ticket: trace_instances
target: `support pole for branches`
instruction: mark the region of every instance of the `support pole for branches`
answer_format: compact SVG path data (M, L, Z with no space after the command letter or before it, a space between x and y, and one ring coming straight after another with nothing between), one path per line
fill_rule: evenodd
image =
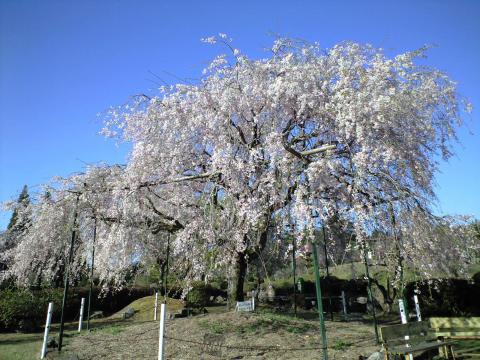
M90 330L90 315L92 294L93 282L94 261L95 255L95 245L96 237L97 223L97 219L95 216L94 221L93 239L92 252L92 259L90 273L90 283L88 300L87 319L87 330Z
M326 274L326 275L328 279L330 275L329 272L328 254L327 249L327 243L326 236L325 225L323 225L322 228L323 236L324 254L325 258ZM328 301L329 299L330 314L330 318L332 322L333 320L333 310L331 294L329 292Z
M293 234L291 221L290 208L288 210L288 220L289 234L292 238L292 264L293 280L294 310L294 316L297 317L297 305L296 274L296 240L294 235Z
M77 194L74 211L74 215L72 229L70 248L68 262L66 269L64 283L64 290L62 303L61 314L60 328L59 332L58 351L61 351L63 339L64 325L64 312L66 304L69 286L69 273L71 264L73 260L73 256L74 246L76 234L76 222L78 214L78 206L80 194Z
M292 261L293 281L293 285L294 305L294 316L297 317L297 301L296 282L296 243L295 238L293 238Z
M320 278L318 261L317 248L316 249L317 244L312 243L312 255L314 264L315 278L316 288L317 308L319 316L321 335L322 339L323 359L328 360L328 349L327 342L326 331L323 312L322 293L321 294Z
M166 262L166 269L164 277L164 300L165 304L167 303L168 293L168 279L169 265L170 245L170 238L171 234L169 232L167 239L167 243Z
M376 316L375 306L371 287L371 280L369 274L369 269L366 252L366 245L364 242L363 251L363 257L365 268L365 272L367 280L367 285L368 299L370 303L372 308L372 313L374 322L374 326L376 341L378 345L380 343L378 329L378 324Z

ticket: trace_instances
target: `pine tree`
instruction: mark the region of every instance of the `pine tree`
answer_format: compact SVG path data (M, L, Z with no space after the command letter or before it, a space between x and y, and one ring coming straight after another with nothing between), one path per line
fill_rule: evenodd
M17 201L17 205L14 210L11 218L9 223L7 227L7 232L14 232L23 231L27 227L30 220L28 216L19 216L20 212L28 207L30 203L30 198L28 192L28 188L25 184L22 190Z

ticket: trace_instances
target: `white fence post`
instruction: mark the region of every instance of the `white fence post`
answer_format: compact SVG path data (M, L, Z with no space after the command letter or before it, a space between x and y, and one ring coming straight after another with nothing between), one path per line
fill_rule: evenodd
M252 301L251 299L252 303L252 311L255 311L255 296L252 296Z
M80 313L79 319L78 332L81 332L83 323L84 311L85 298L81 298L81 302Z
M341 298L342 304L343 314L346 320L347 316L347 309L346 300L345 291L342 291L341 294Z
M407 320L405 306L403 299L399 299L399 305L401 320L402 324L406 324L408 322ZM408 354L410 360L413 360L413 356L412 354ZM405 340L409 340L409 336L407 334L405 337ZM406 344L407 347L410 345Z
M164 355L165 351L164 346L164 337L165 329L166 313L167 309L166 308L166 304L161 303L163 304L160 304L160 308L161 312L160 317L159 338L159 345L158 360L164 360Z
M51 323L51 319L53 310L53 302L50 302L48 306L46 323L45 328L43 343L41 351L41 359L45 359L44 358L47 352L47 349L48 335Z
M418 296L416 295L413 296L414 300L416 312L417 317L417 321L422 321L421 313L420 308L419 302L418 300Z
M157 319L157 315L158 303L158 292L156 292L155 295L154 312L154 321L158 320Z

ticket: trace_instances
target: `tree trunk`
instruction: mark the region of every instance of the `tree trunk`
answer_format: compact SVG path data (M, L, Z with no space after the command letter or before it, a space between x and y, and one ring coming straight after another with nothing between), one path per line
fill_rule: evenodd
M237 301L244 301L244 295L243 291L244 287L244 281L246 276L247 264L244 252L237 252L236 255L235 261L233 265L234 266L229 286L229 296L231 304L233 304Z

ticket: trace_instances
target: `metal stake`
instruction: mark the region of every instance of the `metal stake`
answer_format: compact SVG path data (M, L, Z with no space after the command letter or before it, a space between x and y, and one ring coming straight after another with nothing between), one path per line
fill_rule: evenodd
M375 305L373 299L373 297L371 287L371 283L369 273L369 268L367 259L366 254L366 246L364 242L363 251L363 256L364 260L365 270L367 281L367 286L368 298L370 303L372 307L372 313L374 322L374 326L377 345L378 344L380 343L378 329L378 325L376 316Z
M73 253L76 234L76 222L78 214L77 209L78 211L78 204L80 195L78 194L76 199L73 222L72 231L71 241L69 255L68 264L66 268L64 286L64 291L62 303L61 316L59 335L58 351L61 351L63 339L64 325L64 311L66 303L69 286L69 276L70 266L72 262L73 258Z
M93 284L93 276L94 266L95 246L96 236L97 224L97 220L95 216L94 221L93 244L92 249L92 259L90 277L90 284L88 301L87 320L87 330L90 330L90 320L91 299Z
M167 286L169 268L169 264L170 244L170 238L171 234L169 232L167 239L167 254L166 265L166 269L164 277L164 296L165 304L167 303L168 293L168 286Z
M296 257L295 259L296 253L296 244L295 237L293 237L292 240L293 245L292 258L293 278L293 285L294 305L294 316L297 317L297 302L296 283Z
M313 249L312 253L314 265L315 277L316 288L317 308L319 316L321 334L322 338L322 342L323 356L324 360L328 360L328 349L327 342L326 331L323 313L322 294L321 295L320 276L319 271L318 258L316 244L312 244Z
M325 226L324 225L322 226L323 238L324 252L326 268L326 274L327 278L330 277L329 270L328 255L327 251L326 236ZM330 318L332 322L333 320L333 310L331 294L329 292L328 301L329 299L330 314Z

